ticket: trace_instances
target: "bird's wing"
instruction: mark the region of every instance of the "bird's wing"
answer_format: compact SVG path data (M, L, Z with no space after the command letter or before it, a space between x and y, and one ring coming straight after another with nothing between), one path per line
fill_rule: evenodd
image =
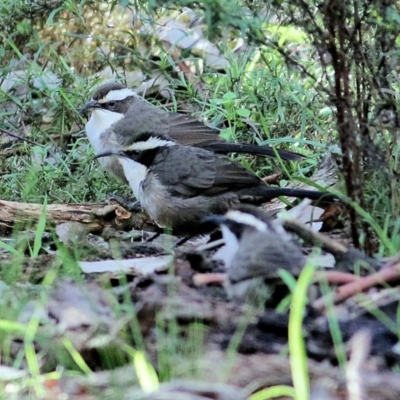
M271 157L275 157L275 151L285 160L301 160L304 156L285 150L275 150L268 146L261 146L249 144L231 143L227 142L219 134L219 130L204 124L193 117L187 115L176 113L171 113L156 107L140 99L135 99L124 119L116 123L113 127L117 139L116 141L124 146L131 144L143 133L149 133L158 135L167 136L181 145L199 147L219 153L226 154L234 152L262 155Z
M192 117L186 115L175 113L169 113L163 117L168 117L166 122L169 126L168 136L182 145L200 147L217 153L226 154L234 152L239 153L253 154L271 157L276 157L276 152L284 160L301 160L305 158L301 155L291 151L275 149L268 146L261 146L253 144L234 143L226 142L224 138L219 135L219 130L215 128L208 126Z
M162 149L155 158L150 170L156 174L162 183L170 188L171 193L191 197L199 194L208 195L222 193L229 190L241 189L259 184L260 180L256 175L249 171L239 164L230 160L224 156L217 155L209 151L200 148L188 147L178 145Z
M169 131L168 118L168 112L158 108L140 99L136 99L123 119L117 122L113 127L118 143L124 146L128 146L138 140L141 135L148 133L159 135L167 136Z
M208 126L193 117L187 115L176 113L168 113L168 119L169 129L168 136L179 143L183 145L197 146L204 147L204 146L224 142L223 138L219 136L219 130Z
M137 140L137 137L144 133L158 134L169 137L182 145L188 146L200 146L213 145L224 142L224 139L220 137L217 129L210 127L190 116L176 113L171 113L156 107L137 98L130 108L125 118L118 122L114 126L114 130L123 145L128 145Z

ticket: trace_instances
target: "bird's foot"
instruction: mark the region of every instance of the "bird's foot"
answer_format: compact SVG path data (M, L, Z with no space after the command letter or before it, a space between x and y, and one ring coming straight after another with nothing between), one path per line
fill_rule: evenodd
M134 201L130 199L124 198L120 196L116 195L111 195L107 197L107 202L114 201L116 202L128 211L133 212L139 212L141 211L141 207L140 202L136 200Z

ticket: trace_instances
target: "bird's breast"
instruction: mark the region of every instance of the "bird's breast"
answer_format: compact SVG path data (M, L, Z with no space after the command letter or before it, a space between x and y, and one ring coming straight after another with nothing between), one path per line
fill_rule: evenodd
M171 225L171 215L179 215L180 211L178 204L171 199L166 187L162 185L156 175L143 165L131 160L122 159L122 163L128 179L130 187L141 204L148 214L160 227L164 228Z
M125 177L129 184L135 196L141 203L144 208L146 208L143 203L146 197L143 190L143 185L146 180L148 172L148 168L145 166L130 159L121 157L119 160L124 172Z

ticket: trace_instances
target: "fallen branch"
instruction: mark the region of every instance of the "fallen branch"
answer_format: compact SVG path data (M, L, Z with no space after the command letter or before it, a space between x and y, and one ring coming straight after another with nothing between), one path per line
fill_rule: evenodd
M149 219L144 214L140 213L132 214L117 204L48 204L46 207L46 218L48 223L56 225L66 222L73 221L88 225L92 231L94 231L110 224L126 228L137 229L143 229L143 227ZM0 225L11 227L15 223L30 223L39 219L42 213L43 208L43 204L11 202L13 201L0 200Z

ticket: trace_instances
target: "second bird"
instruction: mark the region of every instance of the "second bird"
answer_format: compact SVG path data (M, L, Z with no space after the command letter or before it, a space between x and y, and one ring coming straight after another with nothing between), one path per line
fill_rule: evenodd
M117 156L124 174L134 194L148 214L161 227L170 227L176 235L190 236L208 232L214 228L213 224L206 224L202 222L205 217L215 214L225 214L229 209L238 207L241 203L258 205L283 195L301 198L336 200L335 196L317 191L275 187L271 187L252 172L227 157L202 148L181 145L169 137L151 132L132 135L132 144L122 148L114 147L97 154L97 158L109 158Z
M100 86L95 92L91 100L80 111L85 114L90 111L91 115L86 127L86 133L97 154L98 153L117 146L124 147L132 143L137 135L149 132L167 137L182 145L200 147L217 153L226 154L231 152L252 154L275 157L276 152L283 160L300 160L305 158L293 152L282 150L277 150L267 146L260 146L256 145L226 142L219 134L219 130L208 126L190 116L177 113L168 112L148 103L141 98L131 89L117 82L111 82ZM107 159L99 160L103 168L108 172L122 180L128 182L118 159L112 156Z

